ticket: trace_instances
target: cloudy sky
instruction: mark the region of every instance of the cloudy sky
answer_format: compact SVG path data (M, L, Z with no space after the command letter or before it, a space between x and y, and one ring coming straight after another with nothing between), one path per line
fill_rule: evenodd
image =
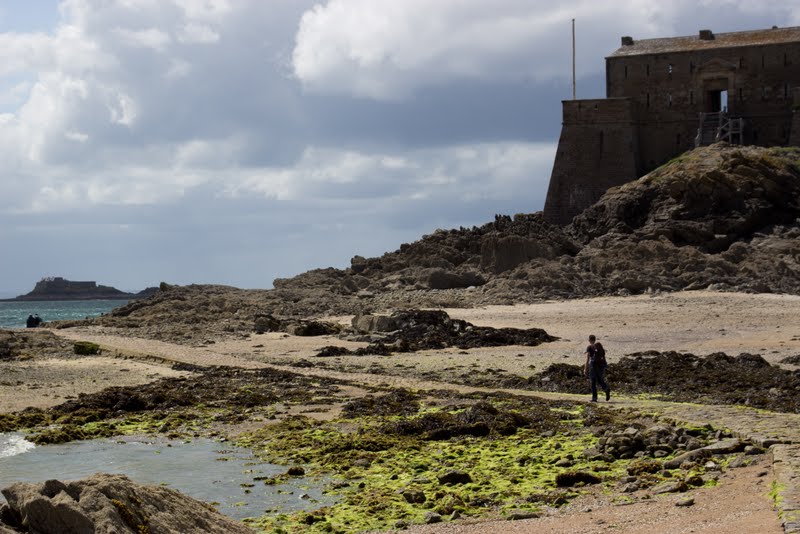
M560 126L560 100L570 96L570 18L578 19L578 97L603 97L603 57L617 48L621 34L637 38L693 34L702 27L718 32L800 24L800 0L675 0L667 2L637 0L117 0L0 0L0 293L22 294L44 275L93 280L133 291L163 281L174 283L221 283L244 287L270 287L273 280L315 267L346 266L353 255L375 256L438 228L479 225L500 214L541 210Z

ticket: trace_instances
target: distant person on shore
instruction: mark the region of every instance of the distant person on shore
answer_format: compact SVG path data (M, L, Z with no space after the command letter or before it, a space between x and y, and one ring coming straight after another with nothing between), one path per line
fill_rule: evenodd
M605 380L605 374L607 363L605 356L605 350L601 343L597 342L595 335L589 335L589 345L585 351L586 359L584 373L591 383L592 402L597 402L597 387L598 383L605 392L606 397L606 401L610 401L610 389Z
M26 327L29 328L35 328L37 325L35 317L31 314L30 313L26 321Z
M43 322L39 315L35 313L34 318L34 327L39 327L42 323Z

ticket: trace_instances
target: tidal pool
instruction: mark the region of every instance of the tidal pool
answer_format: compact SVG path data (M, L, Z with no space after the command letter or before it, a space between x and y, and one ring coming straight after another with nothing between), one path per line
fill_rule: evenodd
M83 478L98 472L124 474L140 484L165 485L199 500L214 504L220 512L236 519L261 516L268 512L288 512L314 509L333 503L335 499L322 494L320 482L301 478L293 479L287 484L266 485L255 478L272 476L285 472L287 467L260 462L247 450L211 440L197 439L189 442L145 439L128 437L115 440L97 440L73 442L59 445L34 446L18 434L0 434L0 489L16 482L41 482L49 479L70 480ZM0 494L0 503L5 501Z

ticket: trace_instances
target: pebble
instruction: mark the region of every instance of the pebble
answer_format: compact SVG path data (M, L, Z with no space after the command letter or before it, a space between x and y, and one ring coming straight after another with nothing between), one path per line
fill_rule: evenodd
M679 507L686 507L693 506L695 503L694 498L690 497L687 497L676 502L675 505Z

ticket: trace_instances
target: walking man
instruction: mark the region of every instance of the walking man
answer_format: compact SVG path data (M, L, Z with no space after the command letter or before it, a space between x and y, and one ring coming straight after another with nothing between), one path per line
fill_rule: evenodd
M598 383L605 392L606 397L606 401L610 401L610 389L605 380L605 372L607 365L604 347L597 341L595 335L589 335L589 344L585 352L586 358L584 373L591 383L592 402L597 402L597 387Z

